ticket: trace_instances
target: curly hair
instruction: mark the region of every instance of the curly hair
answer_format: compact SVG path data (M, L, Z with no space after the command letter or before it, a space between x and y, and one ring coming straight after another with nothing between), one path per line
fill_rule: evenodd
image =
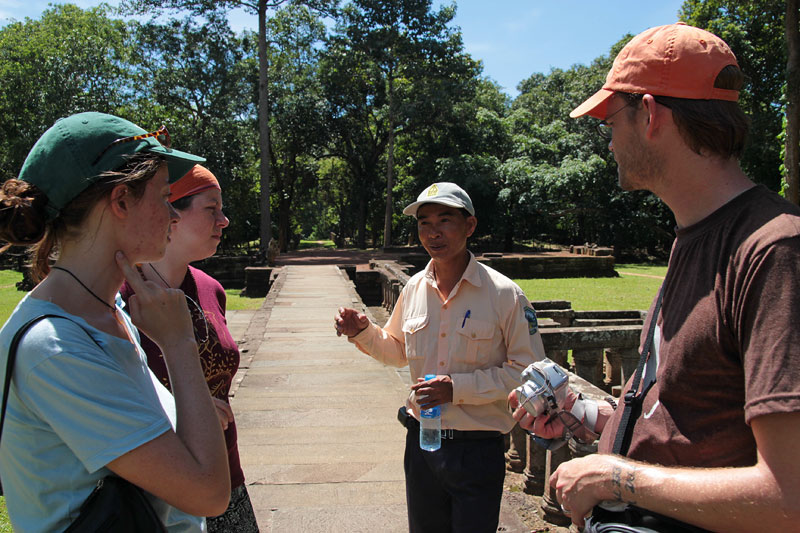
M109 195L116 185L125 184L136 199L143 195L147 183L164 163L164 158L157 154L143 152L131 156L125 164L118 169L102 173L100 178L67 204L55 219L48 221L46 210L48 200L45 194L33 184L16 179L7 180L0 190L0 238L7 243L0 250L0 254L13 245L29 246L31 278L38 283L49 273L52 256L57 253L59 245L67 235L77 235L82 224L94 206Z

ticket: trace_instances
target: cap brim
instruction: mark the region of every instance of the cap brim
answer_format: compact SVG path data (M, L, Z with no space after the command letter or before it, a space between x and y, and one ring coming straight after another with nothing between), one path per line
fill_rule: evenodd
M444 200L436 199L425 199L427 200L417 201L405 207L403 211L403 214L416 217L419 206L432 203L443 205L459 209L467 209L461 204Z
M608 101L616 91L602 88L568 114L572 118L576 118L587 115L603 120L607 115L606 113Z
M416 216L416 213L419 206L425 202L418 201L410 204L403 209L403 214L405 215L412 216Z
M149 152L157 153L163 155L167 161L169 177L169 184L178 180L191 170L196 165L205 162L205 158L181 151L160 146L149 148Z

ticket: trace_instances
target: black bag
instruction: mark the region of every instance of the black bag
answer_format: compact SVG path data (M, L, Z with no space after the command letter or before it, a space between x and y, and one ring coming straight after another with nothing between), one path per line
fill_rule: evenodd
M97 486L81 506L78 517L66 531L70 533L101 532L136 533L160 533L166 530L142 490L131 483L117 476L110 475L98 481ZM0 438L2 434L2 430L10 385L18 345L26 331L36 322L45 318L53 317L69 319L60 315L49 314L39 316L29 321L16 332L9 348L0 416Z
M678 533L707 533L707 530L637 507L629 505L623 511L615 512L606 510L601 507L595 507L591 517L587 519L584 533L635 533L639 532Z
M78 518L66 529L64 533L103 532L135 533L156 532L166 532L165 528L161 522L141 489L129 482L117 476L110 475L98 481L97 486L81 506Z

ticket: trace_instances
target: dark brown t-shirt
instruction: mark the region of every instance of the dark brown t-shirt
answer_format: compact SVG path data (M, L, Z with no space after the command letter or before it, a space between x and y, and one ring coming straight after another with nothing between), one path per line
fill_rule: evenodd
M695 225L677 230L665 281L662 307L657 324L657 378L645 397L627 455L632 458L669 466L730 467L752 465L756 462L756 444L749 423L754 418L768 414L800 411L800 264L800 210L760 185L748 190ZM611 452L622 410L622 406L604 429L599 448L601 452ZM643 327L642 344L648 328L648 323Z

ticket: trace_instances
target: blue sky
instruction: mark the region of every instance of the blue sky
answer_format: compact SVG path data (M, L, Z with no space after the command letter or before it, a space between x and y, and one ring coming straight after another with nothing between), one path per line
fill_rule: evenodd
M475 58L483 61L484 74L500 84L509 95L517 96L516 86L535 72L547 73L553 68L568 68L575 64L587 64L600 55L607 54L611 46L627 33L636 34L650 27L675 22L682 0L660 0L656 2L643 2L639 0L614 0L610 2L600 2L596 0L459 0L457 4L457 12L454 24L461 28L465 49ZM46 0L0 0L0 26L10 19L22 20L26 17L37 18L50 2ZM234 29L255 28L255 18L245 13L233 13L230 20ZM77 0L72 2L82 7L97 6L100 0ZM449 2L434 0L435 7ZM113 6L117 1L109 0Z

